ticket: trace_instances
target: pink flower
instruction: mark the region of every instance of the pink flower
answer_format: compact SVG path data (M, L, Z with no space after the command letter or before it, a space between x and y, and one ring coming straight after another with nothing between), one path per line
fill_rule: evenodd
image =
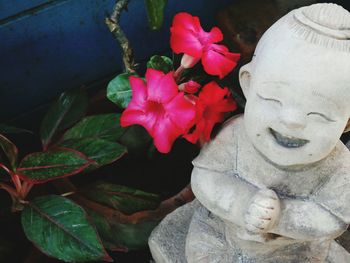
M224 114L231 111L235 110L237 106L231 95L229 90L226 87L222 89L216 82L212 81L204 86L198 97L196 101L197 112L196 121L196 126L193 132L184 136L189 142L195 143L199 140L203 143L210 140L210 135L215 124L222 122L224 119Z
M229 52L226 46L222 45L214 44L223 40L223 35L219 28L216 27L212 28L210 32L205 32L201 26L198 18L187 13L178 13L174 18L172 27L171 28L171 37L170 42L172 50L177 54L184 53L181 64L184 68L191 68L202 58L203 69L210 75L216 75L222 78L232 71L240 57L240 54Z
M179 92L173 76L173 71L166 74L160 71L152 69L147 69L146 76L146 83L140 78L132 76L129 78L132 90L132 99L123 113L121 117L121 126L123 127L135 124L143 126L154 139L154 144L159 151L163 153L169 152L176 138L186 133L193 124L196 112L195 105L185 98L183 92Z

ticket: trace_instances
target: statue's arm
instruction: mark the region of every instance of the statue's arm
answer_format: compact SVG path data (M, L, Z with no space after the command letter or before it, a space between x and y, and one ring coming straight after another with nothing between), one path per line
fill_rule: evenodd
M303 200L287 198L286 199L280 198L281 206L281 211L280 216L273 227L268 232L291 238L303 240L311 240L328 237L330 238L334 238L342 234L347 228L347 224L333 214L325 208L313 201L309 200Z
M251 200L258 190L257 188L240 178L230 174L221 173L201 168L195 167L192 172L191 183L192 189L197 199L209 210L220 217L241 226L245 226L244 219L244 215Z

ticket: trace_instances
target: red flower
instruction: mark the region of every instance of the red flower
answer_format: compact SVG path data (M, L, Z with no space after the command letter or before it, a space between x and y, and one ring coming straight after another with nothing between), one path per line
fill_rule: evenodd
M170 42L172 50L177 54L184 53L181 64L184 68L188 68L193 67L201 58L204 69L208 74L217 75L221 78L225 76L236 66L241 54L236 53L232 53L223 45L213 44L223 40L223 35L219 28L216 27L212 28L210 32L205 32L201 26L198 18L187 13L178 13L174 18L172 27L171 28L171 37Z
M132 76L129 78L132 90L132 99L123 113L121 117L121 126L123 127L135 124L143 126L154 139L154 144L159 151L163 153L169 152L175 139L181 135L186 133L193 124L196 112L194 104L185 98L183 92L179 92L173 76L173 71L166 74L160 71L152 69L147 69L146 76L146 80L147 84L140 78Z
M193 132L184 136L189 142L196 143L199 139L202 143L210 140L210 135L215 124L222 122L224 119L224 113L235 110L237 106L235 102L231 96L230 91L226 87L222 89L216 82L212 81L204 86L196 102L197 109L196 126Z

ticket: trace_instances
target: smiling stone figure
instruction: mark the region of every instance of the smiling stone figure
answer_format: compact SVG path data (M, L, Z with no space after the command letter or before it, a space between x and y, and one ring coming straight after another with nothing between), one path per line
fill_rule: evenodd
M317 4L294 10L279 20L267 31L259 42L252 61L240 69L240 82L247 101L244 115L229 120L215 139L203 147L201 154L195 159L191 185L197 200L170 214L153 233L150 240L152 253L157 262L240 262L245 263L328 262L341 263L350 262L350 254L333 240L346 230L350 221L350 153L339 139L350 119L350 13L336 4ZM183 233L183 244L170 244L173 234ZM181 237L175 237L178 243Z

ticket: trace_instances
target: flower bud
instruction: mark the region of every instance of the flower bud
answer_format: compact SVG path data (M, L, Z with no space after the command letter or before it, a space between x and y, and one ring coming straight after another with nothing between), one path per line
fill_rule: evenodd
M181 65L182 67L187 69L188 68L192 68L195 64L196 66L197 62L201 59L199 58L193 57L186 54L184 54L181 60Z
M179 85L179 90L182 91L187 92L185 93L193 94L197 92L201 86L200 85L200 84L192 80L189 81L184 83L183 83Z

